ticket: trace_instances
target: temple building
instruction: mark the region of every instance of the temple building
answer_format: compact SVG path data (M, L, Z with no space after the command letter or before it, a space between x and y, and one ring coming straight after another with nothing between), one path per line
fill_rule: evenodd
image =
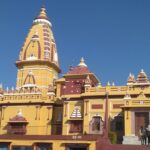
M59 77L60 69L56 43L52 30L52 25L46 13L45 7L42 7L38 16L33 21L32 25L20 51L16 65L18 69L16 83L16 88L8 89L3 89L2 84L0 87L0 149L9 150L70 150L103 150L103 144L122 144L127 145L131 144L136 145L141 144L138 137L140 127L150 125L150 83L148 77L142 68L137 77L130 73L125 86L117 86L113 83L112 85L102 86L100 81L93 72L90 71L83 57L82 57L77 65L70 67L66 73L61 77ZM126 150L125 149L119 147L118 149Z

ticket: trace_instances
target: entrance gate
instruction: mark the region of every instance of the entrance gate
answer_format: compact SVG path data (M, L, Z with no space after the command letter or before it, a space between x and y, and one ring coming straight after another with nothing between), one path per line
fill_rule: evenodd
M147 126L149 123L149 112L135 112L135 135L137 135L138 137L140 127L143 126L143 127L147 127Z

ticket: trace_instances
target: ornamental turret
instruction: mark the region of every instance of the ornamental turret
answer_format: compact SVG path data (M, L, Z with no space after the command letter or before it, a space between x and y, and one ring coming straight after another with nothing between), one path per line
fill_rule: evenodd
M17 80L17 89L21 89L23 87L34 85L34 87L36 86L41 89L48 89L48 86L52 84L54 80L58 78L58 74L60 71L58 59L58 57L56 45L52 30L52 25L47 16L46 11L44 7L42 7L39 14L33 21L33 23L31 28L27 36L20 52L19 58L16 62L16 65L18 69Z
M72 94L80 94L86 92L84 91L90 87L96 87L99 82L99 81L95 75L95 74L90 71L83 58L84 57L82 57L78 65L70 68L68 72L64 75L65 83L63 83L62 88L61 94L67 95Z
M142 68L141 70L137 77L136 82L139 83L149 83L148 77Z
M135 83L136 81L134 75L130 73L128 77L127 84L127 85L131 85Z

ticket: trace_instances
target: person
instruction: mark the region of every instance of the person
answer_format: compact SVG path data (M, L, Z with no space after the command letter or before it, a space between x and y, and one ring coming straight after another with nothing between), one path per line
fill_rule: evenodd
M150 145L150 124L149 124L146 130L147 130L147 135L148 141L148 145Z
M146 130L142 125L139 130L139 134L141 142L141 145L146 145Z

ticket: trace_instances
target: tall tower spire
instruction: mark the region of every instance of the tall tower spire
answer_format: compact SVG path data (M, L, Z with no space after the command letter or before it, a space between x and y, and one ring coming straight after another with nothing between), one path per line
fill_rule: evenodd
M58 57L56 45L52 30L52 25L47 16L45 7L41 7L39 15L33 20L33 23L31 28L28 34L20 52L19 58L16 62L16 65L18 69L17 80L17 89L22 88L20 87L25 86L25 84L29 85L32 83L27 83L27 81L32 81L26 79L30 77L29 75L32 71L32 77L34 80L34 84L41 89L46 88L51 84L52 86L54 78L55 79L57 79L58 74L60 71L58 59Z

